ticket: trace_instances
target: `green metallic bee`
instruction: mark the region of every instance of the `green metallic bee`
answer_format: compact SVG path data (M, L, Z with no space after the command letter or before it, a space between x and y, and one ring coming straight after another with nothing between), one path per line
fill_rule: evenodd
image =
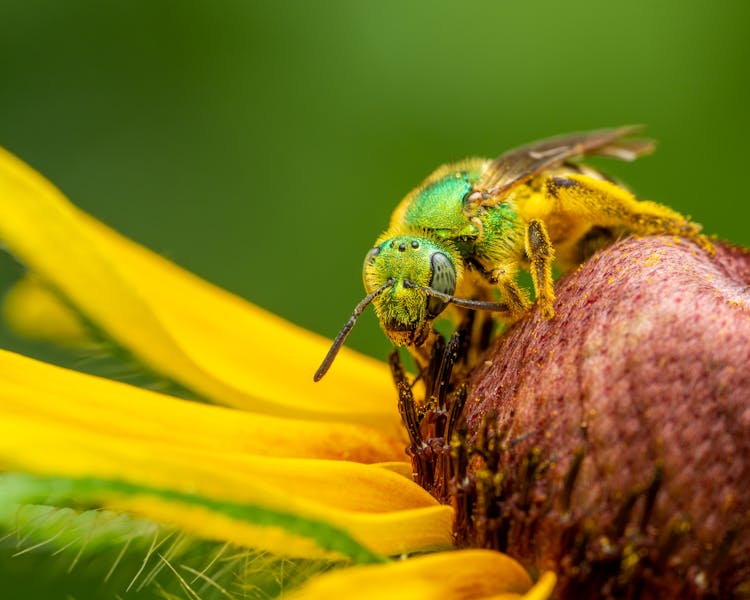
M554 294L551 267L554 257L563 270L578 265L595 251L613 242L618 236L630 232L640 235L663 233L684 236L711 252L711 244L699 232L701 227L667 207L650 201L640 201L596 170L572 161L588 155L608 156L630 161L654 149L651 141L630 138L640 127L621 127L552 138L509 151L494 160L470 159L441 167L405 197L393 213L389 228L378 238L364 260L363 279L367 293L333 343L331 349L313 378L318 381L325 375L357 319L368 304L373 303L382 327L394 344L416 350L424 346L432 329L432 322L450 304L462 308L500 312L512 321L531 307L527 294L515 281L519 267L529 271L542 317L554 318ZM503 303L493 302L493 289L499 292Z

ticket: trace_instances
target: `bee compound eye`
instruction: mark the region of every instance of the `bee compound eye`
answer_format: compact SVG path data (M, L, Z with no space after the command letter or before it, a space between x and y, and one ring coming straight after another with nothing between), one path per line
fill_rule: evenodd
M372 286L368 285L367 273L367 269L369 265L371 265L374 259L380 252L380 247L373 247L367 254L363 262L362 275L364 286L368 293L372 291Z
M457 277L455 268L448 256L441 252L435 252L430 256L431 270L431 274L430 287L435 290L446 294L453 295L455 291ZM427 312L429 317L433 318L442 312L448 304L437 298L432 296L428 296L427 301Z

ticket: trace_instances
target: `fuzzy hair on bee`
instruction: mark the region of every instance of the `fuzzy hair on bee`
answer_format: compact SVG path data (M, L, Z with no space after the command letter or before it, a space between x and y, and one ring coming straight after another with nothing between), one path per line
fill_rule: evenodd
M434 321L451 304L459 310L492 311L505 320L514 320L527 313L533 305L529 293L516 282L519 270L527 271L532 278L534 298L544 319L553 319L555 298L552 273L553 261L564 271L577 266L594 253L624 234L644 235L667 234L684 237L710 253L714 250L698 224L657 202L637 199L632 193L592 167L578 161L588 156L602 156L631 161L653 150L653 141L635 137L642 127L630 126L553 137L511 150L494 159L473 158L439 167L398 204L387 227L364 258L363 279L366 295L342 329L314 377L317 382L325 375L361 312L372 303L384 332L395 345L406 347L419 359L430 345Z

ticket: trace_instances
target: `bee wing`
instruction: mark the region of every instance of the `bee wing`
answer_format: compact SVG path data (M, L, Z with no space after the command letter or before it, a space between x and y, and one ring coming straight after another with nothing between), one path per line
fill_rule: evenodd
M501 155L489 164L475 188L482 191L483 205L491 205L500 201L508 191L546 169L559 165L566 161L589 155L606 156L630 161L653 150L654 142L646 139L622 139L642 131L642 126L624 126L624 127L569 134L532 143L509 151Z

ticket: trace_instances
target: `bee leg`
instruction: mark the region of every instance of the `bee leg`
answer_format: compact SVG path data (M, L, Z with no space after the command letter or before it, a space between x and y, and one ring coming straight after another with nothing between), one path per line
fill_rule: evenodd
M525 249L530 261L530 271L542 315L546 320L554 317L553 303L555 299L551 267L554 253L547 231L542 221L537 219L531 219L528 224L525 237Z
M572 175L553 177L546 181L546 192L553 200L554 212L562 213L594 225L606 227L623 226L640 235L661 234L679 235L695 242L709 252L713 253L713 247L705 235L700 234L700 225L692 222L672 209L654 202L637 200L632 194L620 187L607 181L595 179L584 175Z
M499 267L492 268L475 259L469 258L466 262L470 267L478 272L487 282L497 287L501 294L503 301L508 305L508 309L511 314L511 320L514 320L523 315L527 312L531 304L525 291L519 287L516 281L516 275L517 269L514 263L507 264Z
M484 273L486 278L489 282L498 286L503 300L508 306L511 315L514 319L519 317L526 313L530 307L530 303L524 290L521 289L515 279L515 270L508 267L500 267Z

